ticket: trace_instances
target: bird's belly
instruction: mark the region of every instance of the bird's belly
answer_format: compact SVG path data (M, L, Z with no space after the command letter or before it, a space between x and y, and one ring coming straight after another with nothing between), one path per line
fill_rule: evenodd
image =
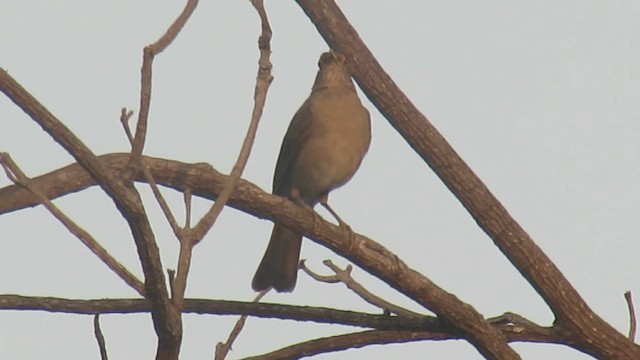
M303 198L315 200L322 194L343 185L354 175L360 164L363 156L366 151L366 146L354 146L352 139L338 132L322 137L315 138L307 143L298 155L297 161L292 173L292 185L298 189Z

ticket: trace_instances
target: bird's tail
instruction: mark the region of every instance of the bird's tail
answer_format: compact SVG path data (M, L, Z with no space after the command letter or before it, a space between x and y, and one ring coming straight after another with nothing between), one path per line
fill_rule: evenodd
M275 224L271 236L269 244L261 262L254 276L252 283L252 288L256 291L261 291L272 287L279 292L288 292L292 291L296 284L302 236L279 224Z

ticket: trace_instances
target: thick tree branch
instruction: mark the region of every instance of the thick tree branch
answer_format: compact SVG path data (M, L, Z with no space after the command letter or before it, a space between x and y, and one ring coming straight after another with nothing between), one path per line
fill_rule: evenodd
M360 235L343 233L340 228L325 221L315 219L313 215L288 200L266 193L251 183L240 180L229 201L230 206L258 217L276 220L314 240L342 254L350 260L380 277L406 295L422 304L434 294L438 296L437 301L447 306L463 306L462 311L456 312L455 322L470 322L468 318L471 307L462 303L453 296L445 292L425 277L407 266L395 255L374 241ZM154 177L159 183L179 190L190 188L194 195L213 199L224 187L227 177L215 171L207 164L190 165L179 162L146 157L142 160L148 165ZM113 154L102 156L106 166L116 175L127 169L128 154ZM74 173L80 177L73 165L44 176L55 179L69 179L59 172ZM144 182L144 177L140 172L133 175L137 179ZM0 188L0 201L8 191ZM477 315L471 315L474 323L478 322ZM82 186L91 186L89 178ZM46 182L41 188L43 192L47 191ZM80 181L71 181L70 184L80 184ZM53 199L57 194L47 193ZM58 186L52 184L54 189L61 190ZM36 178L32 181L42 181L42 178ZM76 187L68 191L78 191Z
M354 77L369 99L442 180L499 248L542 297L555 314L557 325L574 336L579 343L581 350L599 358L640 359L640 348L628 340L592 311L559 270L512 217L503 206L428 120L408 99L379 64L340 10L333 1L297 0L330 47L346 55L349 60ZM431 302L430 307L440 315L450 316L449 309L443 309L436 303ZM477 333L481 338L487 334Z
M4 70L0 70L0 90L37 123L81 165L101 187L113 201L130 228L135 242L145 278L145 294L153 303L152 317L154 321L154 327L159 338L158 344L162 344L174 349L179 349L181 334L181 326L179 315L173 307L169 299L164 279L162 266L157 245L140 196L131 183L123 181L123 177L117 177L112 172L108 171L87 146L68 128L42 105Z
M483 316L470 305L461 301L454 295L429 282L427 286L413 289L412 293L407 293L405 281L409 283L424 282L417 279L421 276L418 272L407 271L402 278L394 276L392 271L384 271L357 262L349 258L365 270L386 282L391 286L403 292L422 305L437 314L440 318L458 331L482 354L487 358L500 359L520 359L519 355L508 345L505 337L496 331L484 320ZM359 38L357 34L348 21L333 1L297 1L333 50L343 53L350 59L360 56L368 56L369 67L360 69L357 62L351 60L350 68L353 68L354 76L369 98L380 108L373 98L369 87L363 85L359 76L371 76L386 75L382 69L372 69L373 64L376 64L376 60ZM353 49L346 49L346 42L358 47L359 53ZM389 102L392 108L396 105L397 96ZM399 262L395 268L401 269L406 266ZM394 91L403 96L402 92L396 87ZM387 81L394 84L387 75ZM376 71L372 75L365 71L371 72ZM409 99L401 99L407 103Z

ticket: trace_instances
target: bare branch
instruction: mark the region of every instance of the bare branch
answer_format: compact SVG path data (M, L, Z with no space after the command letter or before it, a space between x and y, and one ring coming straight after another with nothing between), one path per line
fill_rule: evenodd
M137 163L138 158L141 156L145 142L150 104L152 84L152 69L154 57L166 49L176 38L194 11L198 4L198 0L188 0L186 5L182 12L168 29L164 35L154 43L145 47L143 51L143 63L141 71L140 107L135 136L132 147L132 159L133 163Z
M388 274L384 281L393 285L398 290L413 299L426 290L432 294L443 292L428 279L410 268L382 246L363 236L356 234L350 239L337 227L321 219L314 220L314 216L294 203L263 191L256 186L244 180L240 180L229 201L229 206L257 217L279 222L330 248L343 255L358 266L370 268ZM145 157L145 162L159 184L181 191L190 188L193 195L214 200L227 183L227 177L216 171L208 164L189 164L157 158ZM51 199L95 185L95 180L90 176L76 163L31 180ZM0 214L37 204L37 200L27 191L13 185L0 189ZM110 154L99 157L105 167L112 173L116 175L128 169L129 154ZM582 339L575 337L576 349L583 351ZM146 181L140 171L132 175L138 181ZM448 301L449 294L439 300ZM466 321L463 314L460 321ZM576 335L570 332L563 334Z
M220 214L236 186L243 172L250 154L257 131L258 126L266 100L267 92L272 81L271 70L271 64L269 60L271 32L266 15L261 1L253 1L261 16L262 24L262 32L259 43L261 56L260 55L259 67L254 96L254 107L249 127L237 159L226 184L211 208L198 223L193 230L187 229L182 233L178 266L174 286L174 303L180 309L184 297L192 253L192 248L200 241L211 228Z
M424 331L432 333L448 333L451 339L460 339L459 335L454 334L436 318L431 316L412 317L394 316L362 313L328 308L249 302L197 299L184 299L184 313L214 315L245 315L263 318L272 318L314 322L328 324L336 324L381 330ZM42 311L91 315L100 314L116 314L149 313L152 304L147 299L115 299L81 300L46 297L38 297L14 295L0 295L0 310ZM571 335L556 330L552 327L542 327L514 313L507 313L488 320L496 329L505 334L510 341L543 342L573 345Z
M629 336L628 334L629 339L633 342L635 342L636 328L637 323L631 291L626 291L624 294L625 300L627 304L629 313L629 320L630 324L629 329Z
M395 255L379 244L359 234L347 235L338 227L321 219L290 201L267 193L245 181L240 181L230 199L230 205L240 210L259 217L278 221L293 230L297 231L343 255L356 264L377 275L386 282L422 305L432 301L430 296L437 295L439 301L450 307L452 303L461 304L460 300L438 287L427 278L410 268ZM179 190L189 187L195 195L213 199L227 185L227 177L217 172L205 164L189 165L173 161L145 157L144 162L149 165L155 179L161 183ZM104 158L106 163L110 163L115 174L126 168L126 155L109 155ZM459 322L468 321L478 321L470 306L463 304L461 312L456 315ZM145 180L139 173L133 176L138 179ZM72 167L66 171L72 171ZM58 174L52 174L53 178Z
M162 270L162 266L157 245L139 194L130 182L125 182L107 170L92 152L59 120L53 115L18 83L4 71L0 71L0 90L4 93L59 143L95 180L113 201L130 228L134 239L145 277L145 296L154 302L152 317L158 337L159 353L177 353L179 346L182 331L179 314L173 307L169 299Z
M154 304L152 314L155 330L158 336L158 346L157 355L158 359L173 359L178 357L182 335L182 325L179 311L173 305L168 296L158 248L140 196L131 182L116 178L105 170L92 152L67 128L6 72L2 70L0 74L0 90L33 119L76 159L80 165L86 169L112 199L131 229L145 276L145 294ZM141 111L132 149L133 164L138 163L135 159L140 157L144 143L150 98L151 80L151 62L144 62L142 72ZM185 10L163 38L150 47L145 48L145 56L156 54L168 46L193 11L198 1L189 0Z
M430 316L408 318L404 317L364 313L319 307L298 306L278 304L199 299L184 299L184 313L188 313L212 315L244 315L274 319L283 319L331 324L338 324L351 326L389 330L416 330L445 331L437 318ZM0 295L0 310L44 311L56 313L83 314L93 315L97 313L103 314L121 314L146 313L150 311L150 302L145 299L111 299L81 300L50 297L40 297L13 295Z
M231 349L234 342L240 333L243 328L247 318L247 315L242 315L238 320L235 325L230 334L226 342L217 344L215 354L215 360L224 360ZM257 303L267 294L268 290L259 293L253 301L253 303Z
M332 276L319 276L308 269L304 262L302 260L300 265L301 269L318 281L329 283L343 283L351 290L367 302L382 309L387 313L391 313L403 316L411 317L423 315L398 306L387 301L373 294L352 278L351 273L352 267L350 265L344 270L335 265L331 260L324 260L323 264L330 268L336 274Z
M140 161L140 166L145 178L150 186L153 194L163 213L174 233L180 239L182 230L179 226L170 208L159 189L151 173L148 168L148 166L144 162L144 160L141 156Z
M409 331L383 330L370 330L366 331L315 339L286 347L267 354L245 358L242 360L265 360L296 359L332 352L342 351L355 348L360 348L371 345L375 345L395 343L402 343L429 340L450 340L452 335L445 333L419 332Z
M129 122L130 119L133 114L133 111L122 108L121 111L120 121L122 125L128 140L131 146L133 146L134 140L133 136L130 129Z
M256 134L258 126L266 100L268 89L273 79L271 72L272 65L269 59L271 53L270 48L271 31L266 12L264 9L262 0L252 0L252 3L260 15L262 31L259 40L260 55L258 72L254 94L254 106L249 127L236 162L231 172L228 182L220 193L215 203L212 207L194 229L196 239L201 240L213 225L235 188L247 162Z
M192 202L192 195L191 190L190 188L186 188L183 193L183 196L185 208L185 223L184 227L187 228L191 228L191 224Z
M534 242L437 130L404 94L380 65L337 6L334 1L297 0L330 47L346 56L355 79L369 99L432 169L459 200L479 225L542 297L552 310L558 324L582 340L583 351L600 358L640 358L640 349L593 312L559 270ZM502 342L496 341L500 336L492 333L477 315L465 316L469 321L461 322L452 320L459 319L465 305L439 302L435 300L438 295L432 293L426 305L431 310L447 319L464 332L469 334L470 340L486 357L518 358L516 354ZM601 346L612 343L619 345L613 347Z
M340 351L374 345L391 344L430 340L437 341L459 339L457 335L452 334L443 326L440 330L435 328L420 330L370 330L316 339L289 346L267 354L247 358L243 360L261 360L305 357L325 353ZM571 346L575 345L560 334L555 333L553 328L542 327L514 313L504 313L506 314L488 320L496 330L504 334L509 342L521 341L526 342L541 343L539 342L562 344Z
M94 328L94 334L98 344L100 352L101 358L103 360L108 360L108 358L105 339L102 332L100 327L99 318L100 314L96 314L95 313L93 322Z
M139 293L140 295L145 296L144 284L123 265L116 259L97 241L85 230L68 217L41 192L39 190L13 161L8 153L0 153L0 163L3 167L9 179L18 185L22 186L37 197L47 210L66 227L68 231L74 235L108 267L126 283Z

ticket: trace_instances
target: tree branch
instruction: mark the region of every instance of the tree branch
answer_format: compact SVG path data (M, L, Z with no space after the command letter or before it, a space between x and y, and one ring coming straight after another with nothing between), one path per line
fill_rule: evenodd
M212 315L243 315L264 318L272 318L314 322L329 324L339 324L349 326L392 330L418 330L445 331L438 319L431 316L405 317L363 313L319 307L297 306L266 303L200 299L185 299L184 308L184 313L190 313ZM81 314L89 315L100 314L121 314L146 313L150 311L150 302L145 299L115 299L81 300L50 297L40 297L13 295L0 295L0 310L44 311L58 313Z
M138 113L138 120L132 146L132 160L136 163L143 150L146 136L149 111L150 106L152 83L152 75L153 61L154 57L164 51L176 38L194 11L198 4L198 0L188 0L182 12L162 36L154 43L145 47L143 51L143 62L141 72L140 109Z
M99 316L101 315L98 313L94 315L93 325L94 327L94 335L98 344L100 352L101 358L101 360L108 360L108 356L106 346L106 342L104 338L104 336L100 327Z
M327 353L341 351L373 345L392 344L431 340L451 340L451 335L447 333L407 331L387 330L370 330L359 332L315 339L290 346L262 355L244 358L243 360L264 360L297 359Z
M599 358L640 358L640 349L593 312L559 270L512 217L503 206L427 119L402 92L380 65L334 2L330 1L296 0L331 48L346 55L355 79L369 99L442 180L499 248L542 297L555 314L557 325L574 335L582 350ZM457 326L475 336L475 345L480 347L483 354L490 357L510 353L507 358L514 358L514 353L498 343L491 343L491 335L487 337L476 315L473 321L465 322L451 321ZM458 318L451 308L444 308L438 302L430 301L429 308L445 318Z
M104 263L108 267L126 283L139 293L141 296L145 296L144 284L123 265L116 259L97 241L85 230L68 217L44 195L40 192L38 188L33 186L30 180L13 161L8 153L0 153L0 163L4 168L8 176L16 185L24 188L37 197L40 203L57 219L65 226L70 233L74 235Z
M328 324L335 324L380 330L426 332L432 334L446 334L446 339L462 339L459 335L452 332L435 317L426 315L413 317L372 314L320 307L298 306L278 304L200 299L184 299L184 312L203 315L238 315L287 320L306 321ZM150 302L145 299L113 299L83 300L36 296L0 295L0 310L41 311L62 313L92 315L146 313L151 309ZM511 341L515 341L568 344L571 339L561 332L556 332L553 327L542 327L514 313L506 313L502 315L488 320L496 330L501 332Z
M108 171L87 146L79 139L59 120L52 114L5 71L0 69L0 90L37 123L77 161L82 166L113 201L130 228L135 242L145 278L145 294L153 302L152 316L155 330L159 338L158 344L162 344L174 349L179 349L181 334L181 326L179 315L172 306L168 296L163 274L163 270L157 245L140 196L131 183L124 182L122 178L117 177L112 172Z
M303 260L300 263L300 268L315 280L320 282L331 283L342 283L366 302L372 305L380 308L386 313L390 313L405 316L421 316L419 314L391 303L383 299L372 293L354 279L351 275L352 268L350 264L346 269L341 269L330 260L328 259L323 261L323 264L331 269L336 274L331 276L322 276L315 273L308 268Z

